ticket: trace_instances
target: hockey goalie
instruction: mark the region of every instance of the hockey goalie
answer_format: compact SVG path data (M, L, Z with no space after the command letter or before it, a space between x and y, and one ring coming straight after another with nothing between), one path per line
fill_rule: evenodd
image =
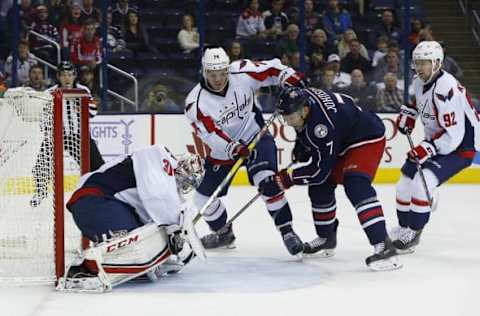
M178 272L194 257L204 258L204 250L197 236L192 222L193 214L186 205L183 196L199 184L203 176L203 163L198 156L193 155L173 156L163 145L154 145L114 159L106 163L96 170L83 176L80 180L78 188L67 203L67 207L83 235L91 241L91 247L79 253L58 283L57 289L61 291L86 292L101 292L110 291L113 287L133 279L149 279L153 281L164 275Z

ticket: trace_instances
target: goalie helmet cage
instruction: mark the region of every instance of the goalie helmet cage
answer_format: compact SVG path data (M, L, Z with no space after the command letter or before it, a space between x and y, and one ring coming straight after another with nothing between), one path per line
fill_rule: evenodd
M0 106L0 284L52 283L64 274L66 264L80 247L85 248L88 244L74 224L71 214L65 208L65 202L76 186L80 175L90 171L89 150L89 103L90 95L80 89L57 89L51 93L47 92L39 92L26 88L8 89ZM40 197L38 204L32 203L35 197Z

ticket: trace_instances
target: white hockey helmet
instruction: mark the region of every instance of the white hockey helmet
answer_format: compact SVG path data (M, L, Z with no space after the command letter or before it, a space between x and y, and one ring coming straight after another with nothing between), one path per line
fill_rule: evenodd
M424 81L425 84L431 81L435 73L437 73L441 68L443 63L444 55L443 49L441 45L436 41L423 41L418 44L415 48L412 54L412 60L415 65L415 60L430 60L432 63L432 73L430 77L427 81Z
M203 55L202 60L202 72L205 79L206 77L206 71L213 70L224 70L224 69L228 70L230 63L229 57L223 48L219 47L215 47L211 48L206 48Z
M204 173L203 161L200 156L194 154L188 153L180 155L176 155L175 157L177 161L177 167L175 170L175 176L178 188L182 194L187 194L193 189L198 187L203 179Z

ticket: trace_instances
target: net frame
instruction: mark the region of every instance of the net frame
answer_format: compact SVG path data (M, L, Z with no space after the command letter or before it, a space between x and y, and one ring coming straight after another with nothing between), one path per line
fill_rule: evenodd
M65 274L65 218L64 214L65 210L64 179L64 139L63 135L64 131L63 122L63 101L67 98L80 98L80 176L90 171L90 153L89 116L89 104L91 96L85 90L79 89L64 89L60 88L53 91L54 112L53 115L53 140L54 162L54 219L55 263L56 280ZM81 245L84 249L88 247L88 239L82 238Z
M52 194L50 203L45 203L45 209L49 210L49 216L42 217L41 222L52 228L38 236L38 232L31 231L29 226L40 224L33 219L34 222L23 221L19 218L19 227L25 226L24 234L30 239L45 237L46 242L41 244L48 254L47 259L40 259L38 266L43 266L39 263L51 262L47 268L35 269L36 273L22 275L22 271L27 271L31 264L35 264L35 255L26 258L25 270L13 267L9 273L8 264L4 276L0 275L0 284L37 284L54 283L65 273L66 261L66 226L68 226L68 257L71 250L88 247L89 241L81 237L77 229L71 230L73 222L70 215L67 224L65 214L65 198L66 194L64 176L71 177L71 174L67 174L64 164L67 154L73 159L72 154L77 155L79 164L74 170L75 178L90 171L90 158L89 107L91 96L87 91L80 89L57 89L51 92L51 100L49 94L44 92L37 92L31 89L21 88L14 88L13 99L3 102L10 107L10 112L22 117L23 113L18 113L18 109L29 111L28 103L31 98L38 98L47 102L48 106L42 108L48 109L46 118L38 111L35 120L26 122L36 122L40 120L51 123L51 132L46 134L51 143L51 180L53 185L51 189ZM67 99L72 99L70 107L78 111L75 119L77 126L76 132L78 136L72 141L72 137L64 138L67 133L64 118L64 107ZM8 137L2 137L10 133L15 134L15 128L9 129L10 122L6 123L5 131L0 131L0 138L8 141ZM7 258L12 258L17 261L24 258L10 257L7 249ZM9 241L8 230L3 236ZM22 156L11 156L15 159L21 159ZM25 137L28 143L28 133ZM72 182L68 180L67 187ZM30 134L34 140L34 134ZM63 142L69 142L66 146ZM71 145L75 147L65 148ZM75 188L77 183L73 182ZM12 237L16 236L14 231Z

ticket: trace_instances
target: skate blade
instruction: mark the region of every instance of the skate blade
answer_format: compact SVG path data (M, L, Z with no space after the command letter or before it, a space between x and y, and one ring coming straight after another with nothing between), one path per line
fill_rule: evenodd
M399 269L403 267L403 265L399 262L397 257L396 256L385 259L373 262L368 265L368 267L374 271L390 271Z
M309 258L326 258L331 257L335 255L335 249L327 249L312 253L304 253L304 257Z
M407 249L400 249L396 248L397 254L400 255L406 255L411 254L415 252L415 247L411 247Z

